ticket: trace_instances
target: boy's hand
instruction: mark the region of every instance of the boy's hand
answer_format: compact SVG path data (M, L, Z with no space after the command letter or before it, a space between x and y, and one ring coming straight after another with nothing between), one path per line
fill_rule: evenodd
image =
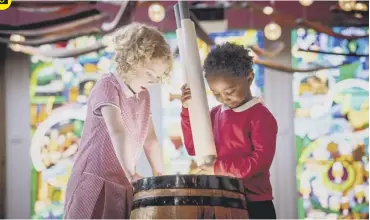
M153 171L153 176L160 176L164 175L160 172L153 170L152 173Z
M181 88L182 93L181 98L182 105L184 108L188 108L188 102L191 98L191 94L190 89L187 84L186 82Z
M203 165L200 167L200 171L196 174L201 175L214 175L214 164L210 165Z

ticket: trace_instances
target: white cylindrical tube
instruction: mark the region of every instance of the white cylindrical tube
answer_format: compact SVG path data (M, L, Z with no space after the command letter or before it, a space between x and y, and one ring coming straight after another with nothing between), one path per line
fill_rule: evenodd
M186 75L186 63L185 59L186 57L184 53L185 53L184 45L183 41L182 30L183 32L182 28L178 28L177 30L176 28L176 34L178 43L179 53L180 60L181 72L183 79L184 82L187 82Z
M186 56L185 55L184 42L182 34L183 29L182 31L180 16L179 5L175 3L174 7L176 23L177 25L176 34L178 45L181 72L183 79L184 82L187 82L186 77L186 65L185 60Z
M193 141L198 164L203 164L213 162L213 161L217 155L216 150L212 128L207 97L206 94L205 84L200 59L199 50L197 44L197 38L194 24L189 15L189 10L186 2L179 1L179 5L181 21L181 26L182 34L180 34L181 39L183 42L183 47L178 46L180 50L183 49L185 53L180 53L180 55L184 54L185 59L183 59L186 69L185 68L186 79L191 91L192 98L189 102L189 113L192 131Z

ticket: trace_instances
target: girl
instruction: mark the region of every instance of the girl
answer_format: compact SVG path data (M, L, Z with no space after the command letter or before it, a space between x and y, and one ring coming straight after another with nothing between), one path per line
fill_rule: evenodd
M104 75L95 85L88 100L88 110L82 136L80 142L79 151L67 186L64 218L69 219L74 218L81 219L102 218L109 219L118 218L122 219L129 218L132 199L132 189L131 182L141 178L136 172L135 167L136 160L143 149L150 163L154 175L161 175L163 168L160 149L150 115L150 102L147 87L160 82L169 76L172 65L171 51L163 36L157 29L142 24L134 23L119 30L114 34L113 41L115 48L115 60L117 64L117 72Z
M211 116L218 157L212 165L203 166L199 174L214 174L218 175L231 176L242 179L244 182L250 219L276 219L275 209L272 201L273 199L269 170L275 153L276 145L276 140L278 128L276 120L269 110L256 98L252 97L250 87L254 78L252 57L248 55L248 50L241 46L227 43L217 47L209 53L204 62L204 69L206 80L216 99L222 104L212 109ZM190 89L185 85L182 89L182 95L183 109L181 115L182 119L181 123L184 136L185 147L190 155L195 154L187 105L187 101L191 98Z

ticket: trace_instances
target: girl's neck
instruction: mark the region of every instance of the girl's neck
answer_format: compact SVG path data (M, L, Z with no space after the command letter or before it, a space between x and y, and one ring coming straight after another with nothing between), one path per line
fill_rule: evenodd
M129 90L134 94L136 94L135 90L133 90L129 84L126 84Z
M141 91L142 87L140 84L139 84L134 80L130 81L127 81L126 84L129 89L135 94Z

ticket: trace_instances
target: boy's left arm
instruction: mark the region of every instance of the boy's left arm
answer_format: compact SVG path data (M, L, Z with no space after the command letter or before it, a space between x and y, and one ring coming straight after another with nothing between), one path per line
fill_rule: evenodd
M276 148L276 140L277 136L278 128L276 120L270 112L269 114L260 114L252 121L251 132L251 138L252 144L254 148L250 156L245 157L228 159L216 160L214 167L214 174L219 175L233 176L239 178L247 178L252 176L264 170L269 169L272 163Z
M163 174L163 166L164 168L160 144L159 145L158 139L156 135L152 119L150 116L148 132L144 145L144 150L152 169L153 173L154 176L158 176Z

